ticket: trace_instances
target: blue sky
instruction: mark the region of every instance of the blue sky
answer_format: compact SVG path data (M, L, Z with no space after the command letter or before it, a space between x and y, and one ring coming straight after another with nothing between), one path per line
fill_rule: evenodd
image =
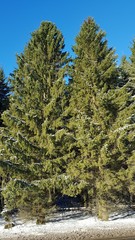
M120 60L123 55L130 56L130 49L132 42L135 37L135 0L64 0L20 0L0 0L0 65L4 70L6 77L13 71L16 66L16 54L21 53L26 45L30 38L30 34L39 27L42 21L52 21L60 29L64 36L65 40L66 50L71 53L71 48L74 43L75 37L80 32L80 28L84 21L89 16L93 17L102 30L106 32L106 37L108 41L109 46L115 48Z

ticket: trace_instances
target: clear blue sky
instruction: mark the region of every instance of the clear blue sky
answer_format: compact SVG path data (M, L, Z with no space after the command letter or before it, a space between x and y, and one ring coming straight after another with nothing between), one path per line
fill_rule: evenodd
M26 45L30 38L30 34L39 27L42 21L52 21L60 29L64 36L67 51L71 52L71 48L74 44L74 40L76 36L79 32L84 20L90 16L94 18L96 22L106 33L109 46L115 48L120 60L120 57L124 55L130 56L130 49L132 41L135 37L135 0L64 0L1 0L0 3L0 66L3 67L6 77L13 71L16 66L16 53L21 53Z

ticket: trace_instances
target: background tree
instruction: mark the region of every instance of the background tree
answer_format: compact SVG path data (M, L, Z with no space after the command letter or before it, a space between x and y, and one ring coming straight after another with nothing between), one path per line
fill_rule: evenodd
M3 141L10 155L10 159L7 164L10 171L10 180L3 193L6 203L9 208L17 207L39 217L44 219L45 213L47 209L54 204L56 196L60 193L62 177L66 167L67 162L70 157L68 142L71 138L66 127L66 119L65 108L68 103L68 93L64 79L67 74L69 60L67 52L64 52L64 40L62 34L52 22L43 22L38 30L33 33L31 38L23 53L17 56L17 61L18 67L12 76L11 81L13 88L13 94L10 100L10 105L9 110L4 113L3 118L4 124L8 127L3 135Z
M3 112L7 109L8 109L9 99L9 90L8 83L7 83L5 78L3 69L1 67L0 70L0 133L2 133L3 127L3 123L2 118L1 116ZM2 210L3 206L3 199L1 195L2 181L2 177L0 172L0 210ZM0 142L0 161L3 160L3 147L1 141Z
M0 128L2 125L2 120L1 116L4 111L8 108L9 100L9 96L8 98L9 92L9 88L4 75L4 71L0 68Z
M122 203L132 205L134 195L135 183L134 181L135 171L134 165L135 166L134 158L135 134L135 102L134 95L135 93L134 74L135 45L133 41L133 45L131 49L132 53L129 61L128 62L124 56L121 63L119 70L119 81L117 86L113 94L113 102L115 105L117 110L117 114L114 122L108 134L108 140L104 149L103 150L103 155L104 159L108 160L108 164L110 168L112 173L113 185L112 187L115 199L117 203Z

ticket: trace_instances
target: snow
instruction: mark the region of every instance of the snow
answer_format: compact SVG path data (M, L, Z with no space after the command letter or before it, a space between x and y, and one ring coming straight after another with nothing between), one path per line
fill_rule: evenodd
M133 124L126 124L126 125L115 130L114 132L118 132L129 128L129 129L133 127L135 125Z
M135 211L131 211L120 214L115 213L111 217L110 215L109 221L100 221L96 216L92 216L83 211L77 210L79 211L69 211L56 213L51 216L48 220L46 224L42 225L36 225L36 221L25 221L18 218L18 217L14 219L15 225L13 228L8 229L4 229L5 222L2 217L1 219L0 217L0 239L5 237L15 236L22 235L28 236L29 235L37 235L35 236L41 235L39 236L44 235L48 233L65 233L79 231L83 232L88 230L91 229L96 229L94 230L101 229L118 229L119 227L124 229L126 225L126 228L130 228L135 226Z

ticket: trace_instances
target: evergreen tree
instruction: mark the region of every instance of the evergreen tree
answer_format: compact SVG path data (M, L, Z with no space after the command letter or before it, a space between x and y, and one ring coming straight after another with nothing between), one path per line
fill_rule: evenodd
M135 185L134 181L135 171L134 167L135 163L134 164L135 136L135 114L134 116L135 110L135 101L134 97L135 93L134 76L134 60L135 46L133 42L132 54L130 58L130 62L127 61L125 57L123 57L121 64L119 68L119 81L117 86L113 94L113 102L116 107L117 111L117 115L108 135L108 140L106 146L103 150L103 156L106 160L110 169L113 174L112 176L113 182L112 191L113 189L113 197L117 204L120 203L132 204L134 193Z
M123 56L121 60L121 63L119 67L119 81L118 86L121 87L123 86L128 82L129 78L129 70L128 72L130 64L129 63L126 58L126 56Z
M127 66L126 70L127 74L128 72L129 80L127 84L127 91L130 96L130 102L129 100L127 104L129 107L125 112L128 123L126 129L126 148L128 149L128 153L127 156L128 156L127 160L128 170L127 168L128 176L128 186L130 197L130 204L132 204L135 200L135 157L134 159L135 153L135 40L134 38L131 49L131 53L130 60L126 66Z
M109 198L109 192L108 179L111 179L109 170L104 170L106 163L102 155L102 149L105 145L108 138L108 132L116 117L116 107L112 100L113 92L117 84L118 78L118 71L116 67L116 58L112 49L108 47L104 32L99 27L92 18L88 18L82 26L79 34L76 38L76 44L73 49L76 56L74 63L72 75L73 80L72 93L69 110L71 116L71 120L69 126L74 133L74 142L71 148L74 148L76 152L76 157L69 164L67 170L69 177L67 181L67 187L65 187L65 192L67 192L71 195L83 194L87 206L91 202L97 203L97 206L102 205L98 211L100 216L100 209L106 206L106 203Z
M3 112L7 109L8 109L9 99L9 88L4 75L4 71L1 69L0 70L0 134L2 133L3 127L3 122L1 116ZM3 206L3 199L1 195L2 183L2 177L0 172L0 210L2 210ZM3 147L1 141L0 142L0 161L3 160Z
M1 68L0 70L0 128L2 125L2 121L1 116L4 111L8 108L9 99L8 98L9 92L9 88L5 80L4 72Z
M17 207L23 210L29 211L34 215L44 219L46 210L54 204L57 194L60 194L62 178L66 168L66 164L73 154L69 152L68 140L69 142L71 137L66 126L66 121L67 117L64 111L68 101L68 92L64 78L67 73L69 60L67 52L64 52L64 40L62 35L55 25L50 22L43 22L38 30L33 33L30 41L25 48L24 52L17 57L18 68L14 72L11 78L11 82L13 87L13 94L10 100L10 105L9 110L5 112L3 116L4 124L7 126L3 140L10 157L8 162L4 162L2 167L9 169L10 175L10 179L3 193L6 203L9 208L13 208Z

